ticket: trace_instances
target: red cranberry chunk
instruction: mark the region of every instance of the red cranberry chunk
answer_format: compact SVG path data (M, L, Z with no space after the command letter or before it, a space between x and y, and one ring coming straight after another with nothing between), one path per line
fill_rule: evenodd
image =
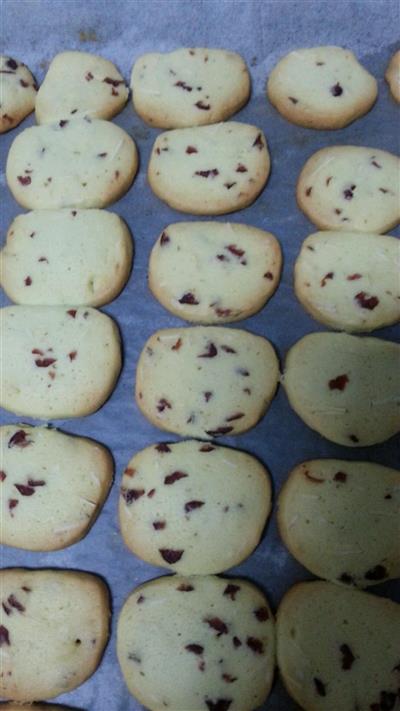
M157 445L156 444L155 448L158 452L162 453L166 453L171 452L171 450L169 446L165 443L161 443Z
M0 481L4 481L5 480L7 475L6 474L2 469L0 472Z
M30 496L34 494L36 490L32 487L25 485L19 484L15 484L15 486L19 493L23 496Z
M171 485L173 484L180 479L188 477L188 474L180 471L174 471L174 472L168 475L164 478L164 484L167 485Z
M178 592L179 591L186 592L190 592L194 590L194 588L192 585L183 583L177 587Z
M51 358L40 358L35 360L35 365L38 367L42 367L46 368L54 364L55 363L57 359Z
M152 525L155 530L161 530L165 529L166 525L166 522L164 521L154 521Z
M18 446L24 448L31 444L33 442L27 438L27 433L23 430L18 430L10 439L8 443L8 448L13 448L11 447Z
M211 445L202 445L199 449L200 452L206 453L216 450L214 449L216 448Z
M193 89L194 88L186 83L186 82L180 80L176 82L175 81L175 86L176 86L188 92L191 92Z
M330 90L332 95L336 97L341 96L343 93L343 89L339 83L338 81L334 86L332 86Z
M159 551L162 557L167 563L172 565L176 563L181 559L184 552L184 550L164 549L159 549Z
M243 645L242 644L241 640L236 636L234 636L233 639L233 644L235 648L238 648Z
M326 696L326 685L319 679L315 677L313 679L316 691L319 696L324 697Z
M8 600L9 605L17 610L21 613L25 611L25 607L18 601L16 597L13 594L9 596L7 602Z
M160 241L160 245L163 246L170 242L170 238L165 231L161 234Z
M198 153L198 150L193 146L187 146L186 150L186 154L190 154L189 155L194 153Z
M213 178L219 175L219 173L218 169L208 169L210 170L205 170L195 171L195 173L194 174L204 178L209 178L209 177Z
M259 151L263 149L263 144L262 137L261 133L259 133L254 141L252 145L254 147L258 147Z
M157 410L160 412L162 412L166 409L172 409L172 407L170 403L164 398L161 398L158 402L157 406Z
M205 502L196 500L192 500L190 501L185 503L185 512L188 513L195 509L203 507Z
M218 353L218 351L214 343L210 342L207 345L207 350L203 353L198 356L200 358L210 358L215 357Z
M341 664L342 670L350 670L355 660L355 658L350 648L347 644L343 644L340 646L340 650L342 657Z
M184 304L193 305L197 305L200 303L199 302L196 298L192 292L187 292L179 299L179 303Z
M346 387L346 386L349 381L347 374L342 374L337 376L337 377L330 380L329 381L329 386L330 390L338 390L343 391Z
M356 294L355 298L360 307L369 310L373 310L379 303L379 299L375 296L371 296L362 291Z
M233 584L228 584L225 589L223 593L224 596L229 596L232 601L236 600L236 595L239 590L240 590L240 586Z
M343 472L339 471L333 476L334 481L336 481L344 483L347 479L347 474Z
M190 644L187 644L185 647L186 650L194 654L199 655L203 654L204 650L204 647L198 644L194 643Z
M269 612L267 607L263 606L254 611L254 614L257 619L261 622L267 621L269 618Z
M229 426L223 427L225 426L221 426L216 429L212 430L207 430L206 433L207 434L212 437L216 437L220 436L225 435L232 431L234 428Z
M375 581L382 580L387 577L388 574L386 568L382 565L379 564L365 573L364 578L367 580Z
M257 638L250 636L245 640L247 645L254 653L262 655L264 652L264 646L262 642L262 641Z
M10 646L10 641L8 629L4 626L0 624L0 647L4 645Z
M17 178L20 184L24 186L30 185L32 181L31 182L31 178L28 174L27 176L17 176Z
M219 618L218 617L215 617L211 618L205 618L204 621L206 623L213 629L217 631L217 636L219 637L224 634L228 634L228 628L226 624Z
M200 100L201 101L196 102L195 105L198 109L207 111L211 108L210 104L206 104L206 103Z
M205 698L205 702L209 711L228 711L231 705L232 701L233 700L221 698L214 701Z
M142 489L127 489L123 487L121 489L121 494L125 501L126 501L127 505L130 505L144 495L145 491Z

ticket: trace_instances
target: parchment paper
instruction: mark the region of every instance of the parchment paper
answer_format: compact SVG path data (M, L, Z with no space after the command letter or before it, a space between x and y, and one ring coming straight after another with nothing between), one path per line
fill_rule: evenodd
M294 296L292 285L293 264L304 238L315 229L295 206L296 177L307 158L322 146L354 143L399 152L398 107L391 98L383 78L388 59L397 48L400 9L396 0L310 1L167 0L5 0L1 6L2 51L27 63L41 83L50 60L59 50L76 49L99 53L115 62L129 82L133 61L143 52L169 50L182 46L211 46L240 51L249 64L254 87L250 103L234 118L260 126L266 134L272 158L272 173L266 189L251 208L224 218L270 230L280 239L284 254L284 268L280 288L265 309L256 316L233 325L270 338L281 358L294 342L307 333L324 329L306 314ZM107 580L113 597L113 632L99 671L81 687L56 700L86 711L137 711L142 707L127 693L116 659L115 636L117 617L124 600L136 585L165 572L136 559L124 546L118 530L117 506L120 475L133 453L154 442L178 439L156 429L141 416L132 398L137 359L145 341L155 329L186 325L163 309L150 294L146 281L149 252L159 233L168 223L190 218L168 208L153 195L146 181L146 166L157 131L148 128L134 113L131 102L114 121L134 137L140 151L141 168L131 191L111 208L124 218L133 232L136 252L134 268L125 291L104 310L118 321L124 342L124 366L119 383L109 402L97 413L84 419L53 422L62 430L98 439L111 449L116 463L115 485L98 520L86 539L63 551L43 555L4 547L1 556L2 567L13 566L72 568L96 572ZM294 48L333 43L351 48L379 81L379 101L368 115L342 131L320 132L294 126L282 119L264 97L265 79L278 58ZM398 438L379 446L362 449L348 449L329 442L307 428L290 408L281 388L265 418L249 433L221 442L253 453L267 465L273 478L275 498L291 468L306 458L330 457L372 460L394 467L398 466ZM288 554L277 536L275 511L257 552L230 573L252 579L265 590L275 610L284 592L295 582L313 577ZM19 131L35 122L32 115L17 129L0 137L1 167L1 206L0 221L2 241L12 218L22 211L7 190L4 173L7 151ZM263 710L294 711L297 707L278 680ZM374 592L400 600L399 581L372 588ZM373 334L380 337L395 340L399 334L393 326ZM16 422L22 419L1 411L1 423Z

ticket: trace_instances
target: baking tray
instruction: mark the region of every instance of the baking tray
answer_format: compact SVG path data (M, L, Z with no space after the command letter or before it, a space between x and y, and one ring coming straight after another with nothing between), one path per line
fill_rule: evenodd
M146 0L138 1L86 0L2 0L2 50L26 62L41 83L50 59L61 50L78 49L101 54L115 62L128 81L133 61L144 52L170 50L180 46L223 47L241 52L250 67L253 85L251 102L234 118L258 125L266 133L272 158L272 173L266 189L250 208L220 219L247 223L273 232L279 239L284 252L284 267L279 290L259 314L233 325L269 338L276 348L282 361L286 350L304 334L324 329L306 314L294 296L292 285L293 264L304 238L315 229L295 206L295 182L306 159L320 147L337 144L357 144L399 152L398 107L390 97L383 76L389 58L395 50L400 16L397 0L270 2L207 0ZM118 530L117 507L120 474L134 452L158 440L171 441L178 439L153 427L139 412L133 398L135 368L141 348L154 329L186 325L160 307L147 288L147 267L150 250L161 229L173 221L196 219L168 208L152 194L146 180L146 166L157 131L149 128L134 114L131 102L114 121L134 137L140 152L141 168L132 188L124 198L110 208L125 219L133 233L136 252L133 271L123 294L103 310L116 319L123 335L124 367L115 392L102 410L86 418L53 422L61 430L98 439L110 448L116 461L116 481L99 519L85 539L63 551L41 554L4 547L1 554L1 566L75 568L103 575L112 591L113 607L112 635L102 663L93 677L77 689L56 700L86 711L138 711L142 708L127 692L114 653L117 616L125 598L137 584L167 572L138 560L124 546ZM320 132L293 126L281 118L265 98L265 79L278 58L293 49L318 44L336 44L353 49L363 63L379 80L379 100L370 113L342 131ZM305 459L323 457L373 460L392 467L398 466L399 438L376 447L350 449L329 442L310 430L291 410L281 387L264 419L251 431L241 436L223 438L220 443L239 448L260 457L272 474L275 498L291 468ZM252 579L266 591L274 610L286 590L295 582L313 577L287 553L277 534L275 509L259 547L247 561L228 573ZM4 173L7 152L18 132L34 123L32 115L18 128L1 137L1 202L0 223L3 242L9 222L22 211L7 190ZM277 680L263 711L293 711L298 708ZM393 581L373 588L374 593L400 600L400 581ZM391 326L373 334L393 341L399 338L399 330ZM1 411L1 423L15 422L22 419Z

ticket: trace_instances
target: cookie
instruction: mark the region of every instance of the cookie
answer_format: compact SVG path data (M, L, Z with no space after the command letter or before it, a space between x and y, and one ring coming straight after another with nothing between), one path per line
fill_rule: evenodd
M386 579L400 577L400 549L399 545L400 517L400 472L374 463L325 459L303 462L292 471L280 494L278 520L281 537L292 555L316 576L337 582L365 587L379 583Z
M344 231L384 233L396 226L400 220L400 162L397 156L379 149L356 146L331 146L318 151L309 158L300 174L297 185L297 201L300 208L311 221L321 229Z
M9 151L6 170L7 183L14 197L19 204L28 209L75 207L84 208L104 207L116 201L129 189L137 170L138 162L136 146L131 138L123 129L107 121L86 119L64 120L54 124L28 128L17 136Z
M278 286L282 260L280 245L272 234L256 228L240 224L212 222L183 222L170 225L163 231L152 250L149 266L149 285L152 292L162 305L174 314L189 321L204 323L225 323L247 318L262 308Z
M112 482L113 472L113 463L111 455L105 447L89 439L67 435L54 429L17 424L0 427L1 471L0 475L2 522L0 533L0 543L32 551L49 551L64 548L81 539L95 520L105 500Z
M279 668L288 692L304 711L373 711L394 710L398 708L397 695L400 682L399 648L400 630L400 606L390 600L355 590L351 590L329 583L319 581L299 584L291 588L282 600L277 617L277 651Z
M110 119L122 110L128 98L129 91L122 76L113 63L100 56L85 52L75 51L68 51L57 54L51 62L44 80L40 87L37 97L35 109L37 124L52 123L60 120L87 116L93 118Z
M268 695L272 684L275 662L274 621L266 599L259 589L242 579L227 579L211 576L183 577L177 575L158 578L136 588L125 603L119 617L117 635L117 654L124 678L129 690L150 711L162 711L166 708L182 711L250 711L260 706Z
M256 424L266 411L276 391L279 375L279 365L274 349L267 340L242 330L200 326L196 327L159 330L149 338L139 358L136 375L136 401L141 411L153 424L162 429L182 435L206 438L237 434L246 431Z
M386 70L385 77L390 89L390 91L394 99L399 103L400 101L400 50L398 50L392 57L390 61Z
M394 237L370 234L331 232L319 232L308 237L303 244L295 265L294 282L296 296L305 308L317 321L336 329L355 332L370 331L395 323L400 320L400 284L399 279L400 255L400 241Z
M119 294L128 279L132 262L132 241L128 228L117 214L101 210L64 210L35 211L17 216L9 227L6 243L0 255L0 283L10 299L17 303L31 305L51 305L80 304L98 306L109 302Z
M121 353L119 333L115 321L95 309L85 308L11 306L1 309L3 342L1 352L1 362L3 386L0 395L0 406L16 414L34 418L49 419L85 416L95 411L106 401L113 389L121 369Z
M0 696L14 701L25 702L52 698L77 687L93 674L99 663L107 641L110 611L107 587L99 577L86 573L56 570L32 570L15 568L0 571L1 606L0 613L0 643L2 655L2 673L0 679Z
M261 462L249 455L235 450L190 440L172 444L161 443L138 452L131 460L124 472L120 491L119 514L122 535L127 546L139 557L153 565L171 568L175 571L187 575L219 573L238 564L248 556L258 544L271 508L271 487L269 477Z
M225 120L241 109L248 100L250 93L250 77L245 63L239 54L220 49L190 48L182 48L169 53L153 53L140 56L136 61L132 70L131 85L134 109L145 122L154 127L170 129L216 123Z
M307 425L331 441L350 447L358 447L376 444L385 441L400 430L400 346L396 343L375 338L366 338L335 333L311 333L299 340L288 352L282 381L292 408Z
M1 76L0 83L1 87L0 110L0 133L6 132L18 125L23 119L33 111L37 94L37 85L30 71L26 65L10 57L4 55L0 55L0 72Z
M217 215L239 210L253 203L265 185L270 171L270 160L265 137L260 129L252 125L235 122L228 122L210 126L180 129L163 133L158 136L153 147L148 169L148 179L153 192L170 206L182 212L204 215Z
M351 51L335 46L322 46L292 51L280 60L269 76L267 87L268 98L282 116L292 123L314 129L340 129L367 113L376 101L378 91L377 80L365 70Z

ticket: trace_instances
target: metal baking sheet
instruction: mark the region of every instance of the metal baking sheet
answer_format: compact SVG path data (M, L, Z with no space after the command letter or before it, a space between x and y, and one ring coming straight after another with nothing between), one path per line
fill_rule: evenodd
M284 253L284 269L279 289L265 309L248 320L233 325L270 338L282 360L287 349L304 334L323 329L305 313L294 296L292 285L293 264L303 239L315 229L295 206L295 179L308 156L325 145L344 144L366 145L399 152L399 139L396 124L399 109L390 97L383 76L389 58L395 50L400 17L397 0L276 1L202 0L66 0L2 0L2 51L25 61L41 83L50 59L61 50L78 49L101 54L115 62L128 81L133 61L144 52L170 50L180 46L223 47L241 52L249 64L253 83L252 100L235 118L261 126L267 137L272 157L272 173L266 189L251 208L218 220L227 219L267 229L279 237ZM149 293L146 276L149 252L158 234L169 222L191 219L165 206L152 194L145 177L151 147L157 133L136 117L130 102L114 121L134 137L140 151L141 167L132 189L112 208L126 220L134 236L136 254L134 268L125 291L104 310L118 321L124 341L124 366L116 391L100 411L88 418L53 422L62 430L98 439L112 450L116 466L115 484L98 521L84 540L62 551L42 555L4 547L1 553L1 566L73 568L95 572L104 577L111 589L113 602L112 636L99 670L82 686L56 700L85 711L139 711L140 705L129 695L119 670L115 650L115 632L118 613L125 598L136 585L166 572L136 559L124 546L119 533L117 519L118 486L122 470L135 451L157 441L178 439L156 429L141 416L133 398L135 368L143 343L155 329L186 325L163 309ZM265 98L265 78L279 57L293 49L317 44L336 44L351 48L379 81L379 101L367 116L339 132L320 132L293 126L280 117ZM275 498L290 469L303 459L321 457L374 460L395 468L398 464L399 444L395 438L383 445L362 449L348 449L326 441L303 424L289 407L283 389L279 390L266 417L250 432L221 442L253 453L267 465L273 478ZM293 582L312 578L288 553L277 536L275 511L259 547L247 561L230 572L254 580L266 591L274 609ZM21 210L7 189L4 174L7 151L19 131L35 122L31 115L19 128L0 137L1 165L1 233L3 241L10 222ZM297 707L277 680L263 711L294 711ZM400 600L399 581L373 587L374 592ZM400 335L393 326L373 334L393 341ZM2 411L1 423L16 422L21 419Z

